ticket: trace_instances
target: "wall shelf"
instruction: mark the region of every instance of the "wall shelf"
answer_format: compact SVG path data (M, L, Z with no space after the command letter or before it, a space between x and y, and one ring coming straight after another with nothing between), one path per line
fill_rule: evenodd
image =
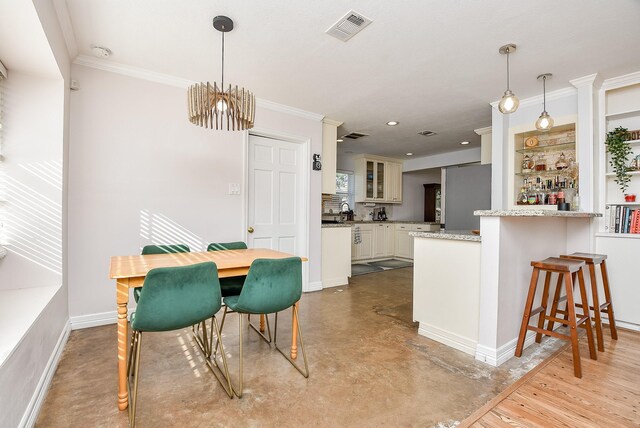
M522 154L544 152L553 152L565 150L575 150L575 142L568 142L570 143L554 144L541 146L527 147L520 149L516 149L516 152Z
M596 237L617 238L630 239L640 239L640 234L620 233L616 233L600 232L595 234Z
M628 171L627 174L630 175L640 175L640 170L636 170L632 171ZM606 173L605 176L610 177L614 177L617 175L613 172L608 172L610 173Z
M606 114L605 116L606 120L614 120L623 119L635 116L640 114L640 109L635 109L633 110L625 111L625 112Z

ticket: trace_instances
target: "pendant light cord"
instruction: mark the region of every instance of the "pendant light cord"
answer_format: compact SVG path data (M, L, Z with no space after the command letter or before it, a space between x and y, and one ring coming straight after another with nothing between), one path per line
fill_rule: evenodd
M225 44L224 41L224 36L225 32L223 30L222 33L222 62L221 60L222 68L222 74L221 89L223 93L225 91L224 86L224 48Z
M546 76L543 76L543 109L546 114Z
M510 90L509 75L510 75L509 64L509 60L510 48L507 48L506 52L507 58L507 90Z

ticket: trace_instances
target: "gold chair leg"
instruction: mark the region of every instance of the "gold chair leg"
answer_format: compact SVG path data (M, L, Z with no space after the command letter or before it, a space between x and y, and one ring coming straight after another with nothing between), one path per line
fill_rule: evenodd
M128 369L128 376L127 383L129 399L129 424L131 428L135 428L135 423L137 400L138 387L140 354L141 344L141 332L134 331L131 335L135 335L135 340L132 339L132 346L131 353L135 352L135 357L130 358L130 366ZM133 395L131 392L130 378L133 374L134 382Z
M213 315L211 323L211 332L210 334L212 337L214 330L217 336L216 349L219 344L222 350L221 355L223 365L222 369L218 364L215 355L213 359L210 358L211 352L211 348L209 348L209 355L205 355L205 362L217 380L230 398L233 398L233 390L230 378L226 356L222 342L221 330L218 326L217 319ZM205 337L205 342L212 343L212 339Z
M200 349L208 359L211 355L211 346L208 337L206 329L206 323L207 322L203 321L193 326L192 327L192 331L194 340Z
M298 312L295 305L292 308L292 315L295 319L297 327L299 340L304 362L304 372L295 361L291 359L289 355L278 347L277 342L277 327L278 313L275 314L274 341L275 348L307 379L309 375L308 363L303 341L303 336L300 327Z
M250 318L251 314L248 314L248 318L249 326L263 338L267 343L271 344L272 340L270 328L269 324L268 315L264 313L264 316L266 320L266 322L268 337L257 327L252 323L251 322Z

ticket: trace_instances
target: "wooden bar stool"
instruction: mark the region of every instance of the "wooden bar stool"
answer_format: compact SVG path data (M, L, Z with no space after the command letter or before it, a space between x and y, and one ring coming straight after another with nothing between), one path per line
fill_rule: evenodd
M590 311L583 310L584 314L576 314L573 293L575 272L577 274L580 293L583 302L588 302L582 268L586 263L581 260L564 259L551 257L544 260L530 262L533 269L515 354L516 357L521 357L527 330L536 331L536 342L540 343L543 334L570 341L572 345L574 365L574 375L580 379L582 375L579 348L579 343L577 327L584 324L586 328L590 357L595 360L597 356L594 344L590 315ZM548 316L546 312L549 298L549 290L552 273L558 273L554 302L558 299L561 287L564 281L567 304L567 314L564 319L557 318L553 312ZM532 310L540 271L545 271L545 278L541 306ZM553 322L565 324L570 327L570 335L565 335L553 331ZM540 313L537 327L529 325L530 319ZM549 320L547 329L544 328L544 320Z
M564 259L580 260L585 262L589 270L593 306L589 306L589 309L594 311L594 317L595 321L597 342L599 351L604 351L604 345L602 327L601 313L606 313L609 321L609 326L612 340L617 340L617 332L608 279L606 264L607 255L584 253L574 253L569 255L561 255L560 257ZM600 304L598 295L595 265L600 265L600 270L602 279L605 298L605 302ZM582 307L584 312L583 304L576 304L577 307Z

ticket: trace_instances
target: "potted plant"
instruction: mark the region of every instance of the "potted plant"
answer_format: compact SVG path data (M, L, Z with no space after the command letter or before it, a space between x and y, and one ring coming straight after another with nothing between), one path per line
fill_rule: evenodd
M605 143L608 152L610 156L609 162L616 177L614 180L618 185L620 189L625 196L625 201L630 202L635 201L635 194L629 195L626 193L631 177L628 173L628 159L632 151L628 142L629 138L628 128L618 127L612 131L608 132Z

